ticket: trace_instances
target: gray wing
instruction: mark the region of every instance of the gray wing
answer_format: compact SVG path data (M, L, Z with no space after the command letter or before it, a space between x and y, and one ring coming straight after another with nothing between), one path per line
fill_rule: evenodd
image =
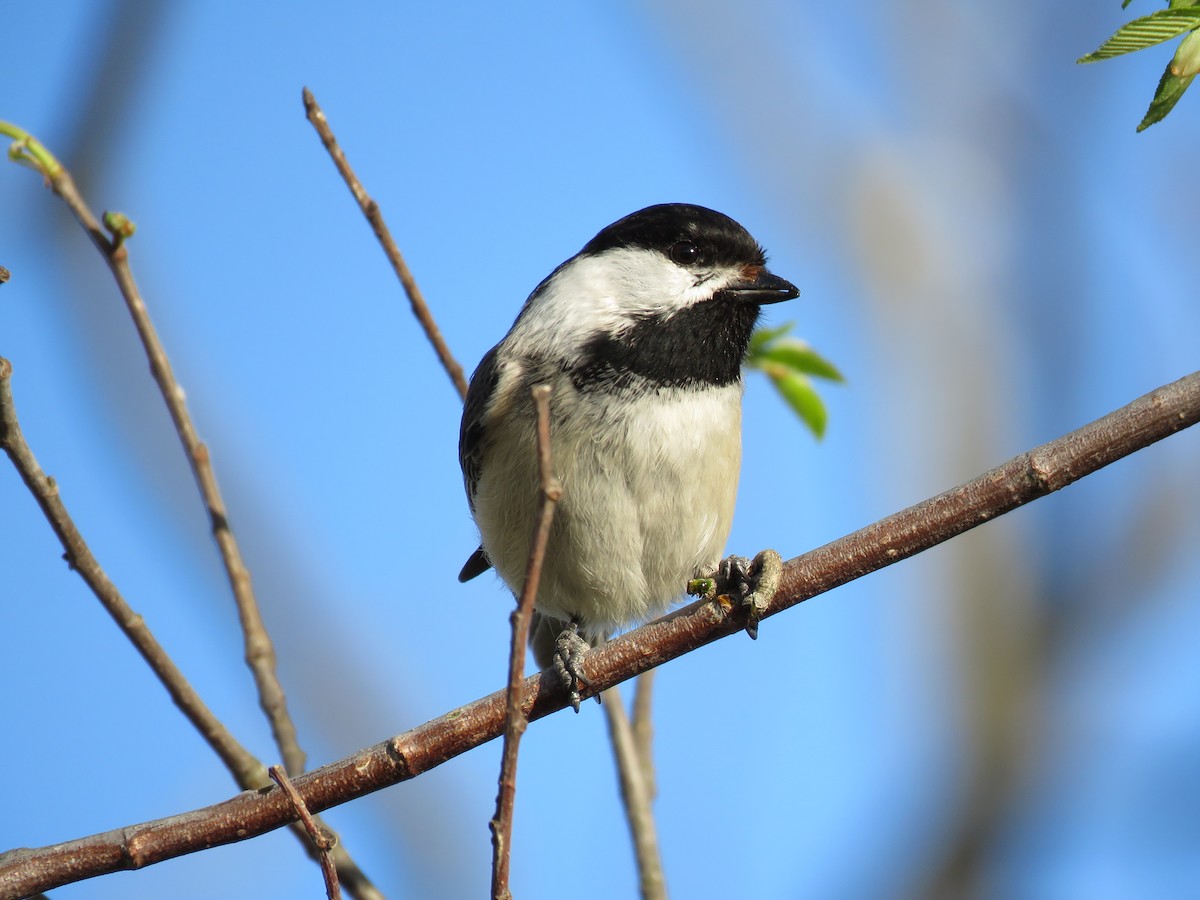
M499 372L496 360L498 347L494 347L483 358L471 378L465 402L459 437L459 458L469 505L473 514L475 495L482 468L480 453L485 434L484 414L497 385ZM481 574L491 567L481 545L469 558L459 574L459 582L465 582Z

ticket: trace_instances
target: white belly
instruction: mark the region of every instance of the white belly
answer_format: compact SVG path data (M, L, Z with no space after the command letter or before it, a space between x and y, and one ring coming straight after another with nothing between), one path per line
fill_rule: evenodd
M557 508L537 603L542 612L562 619L579 618L590 633L605 633L663 613L684 591L686 580L713 569L721 557L731 524L740 464L741 384L702 390L670 390L621 406L623 414L605 416L605 407L578 396L576 420L566 424L552 412L552 454L564 494ZM489 559L514 593L522 586L537 503L537 485L532 420L518 413L488 427L515 430L513 445L525 452L491 453L476 492L475 514ZM568 383L555 388L572 392Z

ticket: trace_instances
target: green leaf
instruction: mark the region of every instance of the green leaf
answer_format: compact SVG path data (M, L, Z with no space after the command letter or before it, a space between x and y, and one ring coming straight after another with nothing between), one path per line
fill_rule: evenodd
M786 336L793 326L791 322L776 328L759 328L752 334L749 350L745 363L746 367L764 371L788 404L819 440L826 429L827 411L809 377L813 376L833 381L842 381L843 377L836 367L799 338Z
M794 327L794 323L788 322L776 328L770 328L760 327L755 329L752 334L750 340L748 358L754 359L763 347L789 331Z
M821 399L807 376L782 366L771 366L764 369L782 396L815 436L818 440L824 436L827 420L827 411Z
M804 342L798 339L789 337L778 340L762 351L761 356L764 361L776 363L801 373L837 382L844 382L844 378L838 369Z
M1192 76L1200 72L1200 32L1193 31L1181 41L1172 59L1169 69L1171 74L1179 78L1184 78Z
M1200 5L1200 0L1169 0L1168 6L1173 9L1190 7ZM1125 9L1133 0L1122 0L1122 9Z
M1191 83L1195 75L1190 75L1182 78L1172 75L1170 64L1161 78L1152 101L1143 119L1135 129L1140 132L1164 118L1173 108Z
M1090 63L1147 48L1200 27L1200 9L1190 7L1161 10L1147 16L1136 19L1123 26L1095 51L1080 58L1077 63Z

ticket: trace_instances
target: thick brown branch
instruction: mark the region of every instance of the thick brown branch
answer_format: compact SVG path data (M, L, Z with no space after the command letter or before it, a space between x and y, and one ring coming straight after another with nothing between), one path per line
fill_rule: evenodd
M1064 437L1034 449L969 482L788 562L779 591L761 615L768 617L823 592L922 551L1085 476L1110 463L1200 421L1200 371L1167 385ZM278 789L243 794L206 809L38 849L19 849L0 856L0 898L21 896L108 872L139 867L179 855L255 836L290 822L296 813ZM310 810L319 811L413 777L500 735L505 725L505 692L497 692L397 737L293 780ZM604 690L668 660L744 628L744 612L700 600L589 652L587 670L597 690ZM563 708L569 699L557 673L543 672L522 683L522 705L531 721Z
M780 587L766 614L771 615L876 570L923 551L1038 498L1061 489L1111 463L1200 421L1200 371L1146 394L1131 403L1071 433L1018 456L975 479L788 562Z
M523 585L516 608L511 616L512 630L508 678L505 694L505 723L501 767L499 776L496 812L490 823L493 839L492 895L495 900L512 900L509 885L512 828L519 744L528 722L522 703L521 683L533 612L556 506L563 492L552 470L549 408L551 389L549 385L537 385L531 390L537 418L537 436L536 451L540 480L540 500Z
M462 367L455 359L439 330L416 282L384 220L379 206L368 194L349 164L334 135L326 117L309 89L304 88L302 94L307 117L316 130L323 144L356 200L376 236L405 292L414 315L422 327L442 366L450 378L461 399L465 399L468 385Z

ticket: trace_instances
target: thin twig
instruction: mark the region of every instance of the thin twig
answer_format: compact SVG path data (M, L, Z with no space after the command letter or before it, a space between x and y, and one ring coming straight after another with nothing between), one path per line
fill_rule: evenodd
M312 815L281 765L273 765L267 770L270 776L286 794L319 855L321 869L325 882L327 897L331 900L339 900L341 893L336 866L331 851L337 842L336 835L325 831Z
M78 573L149 666L178 708L227 767L243 790L257 790L269 783L267 767L239 742L207 706L154 636L141 616L132 609L97 561L63 503L55 480L43 472L22 433L11 391L12 365L0 356L0 443L59 539L68 565ZM361 900L382 900L382 896L340 843L332 850L341 879L351 894ZM311 845L298 830L304 846L312 852Z
M666 883L653 813L653 802L656 795L656 786L652 750L651 699L655 670L650 670L639 675L634 681L635 692L632 707L632 717L627 717L619 691L611 688L607 693L605 704L611 741L621 789L621 797L634 849L642 897L660 900L666 896Z
M632 708L632 726L635 743L651 801L655 798L657 791L652 747L653 741L653 729L651 711L651 702L656 670L650 670L638 676L635 682L635 692Z
M230 525L207 446L202 443L187 408L184 391L177 380L129 266L126 238L133 236L134 226L124 215L105 213L105 223L113 236L111 240L79 192L68 170L38 141L22 131L23 136L10 149L10 157L41 172L48 186L63 200L90 237L113 273L149 360L151 372L165 402L208 513L211 530L219 550L236 603L244 638L244 656L256 682L260 705L266 715L287 770L294 775L304 771L305 761L277 674L275 650L267 632L251 585L251 578ZM0 132L11 136L18 129L3 122Z
M519 744L528 722L522 703L524 698L521 686L531 621L555 510L562 491L552 467L549 409L551 386L542 384L531 389L537 417L536 449L540 486L540 507L531 541L524 582L516 608L511 616L512 632L508 678L505 694L505 722L501 768L499 777L496 812L489 824L493 837L492 897L496 900L512 900L509 886L512 828Z
M399 249L391 235L378 204L371 198L350 166L333 133L325 115L308 88L304 88L302 93L306 114L358 204L380 243L400 282L410 303L413 313L422 327L442 366L450 378L461 399L465 399L468 385L463 369L453 356L434 320L419 288Z
M819 594L918 553L1076 481L1121 458L1200 421L1200 371L1158 389L1068 435L1031 450L962 485L787 562L780 587L759 618L767 618ZM0 855L0 898L19 897L110 872L139 868L170 858L254 837L285 825L295 816L291 806L278 792L248 792L211 807L42 848L18 849ZM506 691L498 691L412 730L293 780L310 809L318 812L416 776L500 735L505 727ZM745 629L745 613L716 602L698 601L592 650L588 655L588 672L597 690L604 690L692 650ZM521 707L532 722L569 704L569 693L556 672L546 671L524 680Z
M21 431L11 391L12 366L8 360L0 358L0 442L60 541L68 566L77 572L158 677L175 704L214 750L243 788L251 789L268 784L266 768L240 744L206 705L152 634L141 616L132 610L95 558L62 502L56 481L43 472Z
M648 770L619 691L614 687L604 692L602 705L606 713L609 733L617 763L621 795L633 844L639 877L640 896L645 900L665 900L667 895L665 879L652 809L653 787L647 777Z
M249 574L228 521L206 446L200 441L186 407L184 391L176 380L132 275L125 242L133 233L135 226L120 214L105 213L105 221L113 235L111 241L78 191L68 170L33 136L8 122L0 122L0 134L16 139L7 152L10 159L40 172L46 184L64 201L110 266L141 338L154 376L173 420L209 514L210 525L232 587L244 638L244 657L254 676L259 698L288 772L302 773L305 762L276 672L276 656L253 593ZM93 577L84 579L132 641L149 664L174 701L227 766L242 789L254 789L267 783L265 766L241 746L206 707L146 627L140 616L134 614L97 564L53 491L61 518L56 522L52 508L38 500L72 560L72 551L84 551L94 567ZM342 884L359 900L381 900L382 895L341 844L333 850ZM64 528L75 534L76 547L67 546ZM31 452L27 458L37 467Z

